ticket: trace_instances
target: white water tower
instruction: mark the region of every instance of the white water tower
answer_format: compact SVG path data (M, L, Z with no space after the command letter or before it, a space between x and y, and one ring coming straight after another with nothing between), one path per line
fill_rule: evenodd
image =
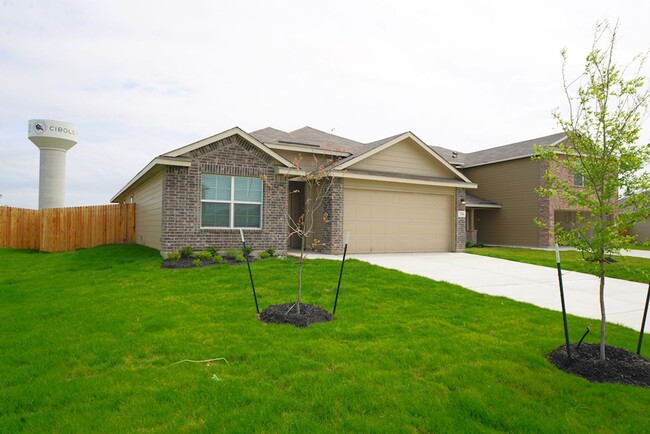
M29 121L28 137L40 150L39 199L39 209L63 207L65 195L65 170L66 152L77 143L77 130L75 126L69 123L52 120L33 119Z

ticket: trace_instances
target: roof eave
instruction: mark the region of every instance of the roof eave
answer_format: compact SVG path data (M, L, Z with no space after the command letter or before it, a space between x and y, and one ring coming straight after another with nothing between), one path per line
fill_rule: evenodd
M191 161L187 159L164 157L166 156L160 156L155 158L122 188L110 201L112 203L118 203L124 200L127 194L132 188L136 187L148 179L164 166L191 167Z
M238 127L234 127L230 129L190 144L161 155L167 157L177 157L214 142L236 135L240 136L253 145L287 167L291 166L291 163L283 157L255 138Z

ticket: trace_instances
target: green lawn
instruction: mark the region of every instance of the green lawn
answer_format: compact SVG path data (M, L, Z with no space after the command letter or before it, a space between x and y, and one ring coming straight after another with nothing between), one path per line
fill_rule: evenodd
M498 258L556 268L555 251L547 250L507 247L486 247L484 248L471 248L465 249L466 253L474 254ZM613 258L616 262L606 264L606 276L644 283L650 282L650 259L627 256L614 256ZM560 251L562 269L598 275L598 267L597 263L585 261L580 252L574 250Z
M324 432L641 432L649 427L650 389L611 384L594 384L555 369L544 356L563 343L561 314L503 298L486 296L455 286L380 268L357 261L348 261L335 321L302 329L257 321L245 265L179 270L161 269L158 253L135 245L113 246L51 254L0 249L0 432L290 432L301 433ZM295 265L293 259L269 259L252 265L261 308L294 299ZM340 263L312 259L305 264L305 301L331 309ZM608 344L634 350L639 335L632 330L611 324L608 328ZM224 357L229 363L174 363L186 359L200 360ZM585 320L570 316L570 329L583 331ZM596 330L586 340L598 342ZM650 344L644 347L643 356L650 356Z

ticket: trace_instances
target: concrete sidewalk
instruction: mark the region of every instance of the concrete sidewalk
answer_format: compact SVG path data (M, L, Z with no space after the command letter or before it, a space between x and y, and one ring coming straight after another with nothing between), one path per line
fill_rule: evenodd
M352 254L347 258L353 258L383 267L440 281L450 282L480 293L505 297L554 310L561 311L557 269L499 259L462 253L424 253L422 254ZM636 330L640 330L648 285L617 279L607 279L605 287L606 313L608 322L620 324ZM563 271L563 279L567 309L568 313L597 320L601 319L598 293L599 281L597 277L577 272ZM334 259L341 259L335 256L310 254L309 258L320 257ZM598 321L593 321L588 323L592 329L597 329ZM645 333L650 332L648 324Z

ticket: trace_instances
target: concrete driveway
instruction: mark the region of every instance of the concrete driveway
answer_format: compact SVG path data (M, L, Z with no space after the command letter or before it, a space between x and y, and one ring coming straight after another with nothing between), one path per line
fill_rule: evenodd
M387 268L436 280L450 282L480 293L505 297L561 312L557 269L462 253L425 253L423 254L353 254L349 257ZM607 279L605 288L607 322L620 324L636 330L640 330L648 285L617 279ZM569 314L600 320L600 313L598 291L599 287L598 278L594 276L570 271L563 271L563 278L567 310ZM593 330L597 330L600 322L595 321L587 323ZM650 325L646 325L646 333L650 332Z

